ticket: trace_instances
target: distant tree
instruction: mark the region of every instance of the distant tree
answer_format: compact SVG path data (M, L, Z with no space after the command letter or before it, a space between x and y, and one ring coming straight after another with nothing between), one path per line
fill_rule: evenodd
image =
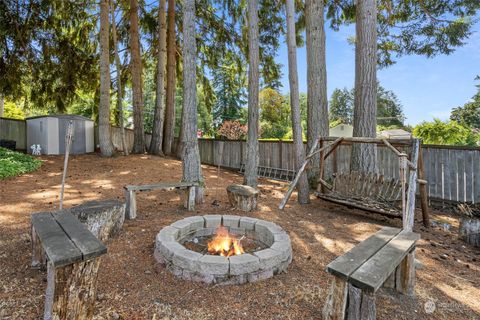
M218 126L226 120L235 120L239 118L240 109L246 104L246 71L244 65L244 61L237 60L235 56L228 51L224 58L222 59L220 67L212 70L212 82L216 98L213 107L213 113L214 125Z
M356 21L355 28L356 32L355 53L355 96L354 101L353 134L354 137L376 137L376 127L377 101L376 97L377 91L377 4L376 0L365 0L363 1L357 1L356 10ZM376 149L376 144L353 144L352 148L351 165L351 171L373 172L377 172Z
M165 107L165 71L166 47L167 43L166 34L167 30L166 21L166 0L159 0L158 19L158 26L157 24L158 31L157 60L156 73L155 108L151 142L149 148L149 153L159 155L163 155L163 142Z
M2 117L13 119L17 119L21 120L25 119L25 114L23 110L14 103L7 100L4 104L4 113Z
M285 97L275 90L271 88L266 88L261 91L259 96L260 116L262 132L262 138L283 138L291 128L290 115L290 109Z
M462 106L454 108L451 113L450 119L455 121L463 125L468 126L475 129L480 129L480 85L479 90L476 95L472 97L472 101L468 102Z
M183 170L182 181L197 182L201 185L195 188L195 201L200 204L204 199L204 180L202 173L198 144L197 131L197 118L196 71L196 60L197 48L195 34L195 0L185 0L183 7L183 46L182 50L183 60L183 97L182 120L182 135L181 139L183 144L182 153L182 168Z
M458 47L463 46L470 36L477 20L475 16L480 7L480 0L440 0L418 1L388 0L379 0L378 4L377 25L378 29L377 48L378 61L380 66L387 66L395 63L395 58L412 54L432 57L441 54L450 54ZM356 5L365 1L337 0L327 2L327 15L333 28L337 29L343 24L355 23L356 17Z
M331 122L335 121L339 123L348 124L352 124L353 116L353 104L354 96L353 89L349 90L346 88L340 89L336 88L333 92L329 103L330 107L329 112L329 117Z
M298 170L305 160L305 151L303 143L300 108L300 102L298 84L297 60L296 51L297 46L296 42L295 19L295 5L294 0L286 0L287 39L288 55L289 76L290 94L290 100L292 124L293 138L295 158L295 166ZM309 187L306 173L303 173L301 176L297 185L298 195L298 202L302 204L309 203Z
M163 146L165 154L170 155L172 154L172 146L174 137L175 121L175 102L176 80L176 43L175 20L175 0L168 0L167 27L167 74L166 97L166 105L164 125L164 139Z
M452 120L445 122L435 118L433 122L423 122L414 127L413 132L414 136L423 140L423 143L429 144L450 145L474 145L477 138L471 129L462 125L457 122Z
M401 103L398 98L393 91L386 90L382 86L378 85L377 88L377 124L390 127L403 127L404 121L404 116Z
M403 127L404 116L401 103L393 91L387 90L378 84L377 87L377 122L379 126L395 128ZM352 124L353 120L353 111L354 89L349 90L345 88L343 89L335 89L332 94L330 102L330 110L329 112L330 122L338 124Z
M259 130L259 47L259 33L258 4L257 0L249 0L247 9L248 19L248 48L249 46L248 57L249 66L248 73L248 124L247 151L245 167L244 184L253 187L257 187L259 156L259 144L258 140Z
M141 154L145 152L144 129L144 107L143 96L142 63L140 49L140 41L139 32L138 13L139 9L137 0L130 0L130 44L131 60L132 90L133 119L134 125L134 140L133 153Z
M109 42L110 28L109 15L110 11L109 4L109 0L100 0L100 30L99 34L100 40L100 95L99 118L98 125L99 123L99 142L101 155L105 157L111 157L114 152L114 147L111 140L110 125L110 60L109 62L110 54L110 46Z
M121 62L118 48L117 31L115 15L115 0L111 0L110 4L111 6L112 35L113 48L114 52L114 58L116 69L117 100L117 104L116 115L118 125L120 128L121 137L123 153L124 155L128 155L129 153L128 147L126 141L124 123L124 113L123 102L124 81L122 81L122 64Z
M325 39L324 0L305 0L305 6L304 13L305 17L306 39L307 61L307 103L308 115L306 120L307 124L307 150L310 150L316 139L320 136L328 136L329 129L328 110L327 82L325 48ZM316 184L319 176L320 158L320 154L317 153L312 159L308 171L308 179L311 185Z

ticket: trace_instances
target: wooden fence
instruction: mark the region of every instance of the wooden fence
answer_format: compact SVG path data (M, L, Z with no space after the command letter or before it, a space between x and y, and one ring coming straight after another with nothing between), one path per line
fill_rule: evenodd
M425 178L428 182L428 193L430 198L443 200L480 203L480 148L427 145L422 145L425 169ZM221 166L233 169L240 169L245 160L246 141L228 141L209 139L199 139L199 148L202 163ZM259 166L277 169L294 170L294 152L293 143L283 141L259 141ZM331 178L333 173L348 171L350 164L351 145L340 145L335 152L328 158L325 164L325 179ZM391 150L380 144L377 149L377 159L380 173L387 177L398 178L399 174L399 167L398 158ZM400 151L409 151L404 149Z
M0 118L0 139L8 140L12 140L16 141L16 149L24 151L27 149L26 142L26 122L23 120L19 120L3 118Z
M445 200L476 203L480 202L480 148L465 147L422 145L425 169L425 178L428 182L428 193L430 198ZM237 140L199 139L199 147L202 164L218 165L238 171L245 162L246 141ZM288 141L259 141L259 165L266 168L281 169L289 173L295 169L293 144ZM26 125L24 121L0 118L0 139L16 140L18 150L26 150ZM327 160L325 166L325 179L331 178L333 173L349 170L351 146L343 143ZM388 177L398 178L398 157L382 145L378 145L377 154L377 160L379 165L380 173ZM118 150L122 150L120 128L112 127L112 138L114 145ZM126 129L126 140L130 150L133 148L133 130ZM96 127L95 136L95 145L98 145L98 130ZM151 135L146 134L146 144L149 145ZM285 175L286 178L292 175Z

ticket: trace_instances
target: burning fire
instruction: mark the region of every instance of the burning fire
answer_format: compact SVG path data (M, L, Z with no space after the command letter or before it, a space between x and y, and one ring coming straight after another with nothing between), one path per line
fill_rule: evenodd
M234 255L239 255L244 253L244 250L241 244L241 239L237 239L235 236L231 235L225 227L221 226L216 230L216 234L212 241L208 242L208 252L213 255L218 255L228 257Z

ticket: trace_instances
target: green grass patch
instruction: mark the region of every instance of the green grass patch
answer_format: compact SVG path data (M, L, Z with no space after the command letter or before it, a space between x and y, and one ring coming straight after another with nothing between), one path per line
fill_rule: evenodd
M29 155L17 152L4 148L0 147L0 179L19 175L37 170L41 165L41 161Z

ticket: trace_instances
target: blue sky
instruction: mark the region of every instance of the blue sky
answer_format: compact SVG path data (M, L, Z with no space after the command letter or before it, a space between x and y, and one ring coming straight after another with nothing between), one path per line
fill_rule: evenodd
M394 92L402 103L407 124L415 125L425 120L430 122L433 118L448 119L452 108L461 105L470 100L477 90L474 79L476 75L480 75L480 22L474 26L473 34L464 46L459 48L452 54L448 56L443 55L432 58L428 58L421 56L405 56L398 59L396 64L387 68L379 70L378 79L383 87ZM327 28L326 40L327 54L327 87L329 98L334 88L352 88L354 84L354 46L347 44L347 38L355 34L354 25L342 28L338 33ZM297 50L297 55L300 92L306 92L306 51L304 47ZM278 54L277 61L283 64L282 92L287 94L289 90L288 79L288 65L286 44L284 41Z

